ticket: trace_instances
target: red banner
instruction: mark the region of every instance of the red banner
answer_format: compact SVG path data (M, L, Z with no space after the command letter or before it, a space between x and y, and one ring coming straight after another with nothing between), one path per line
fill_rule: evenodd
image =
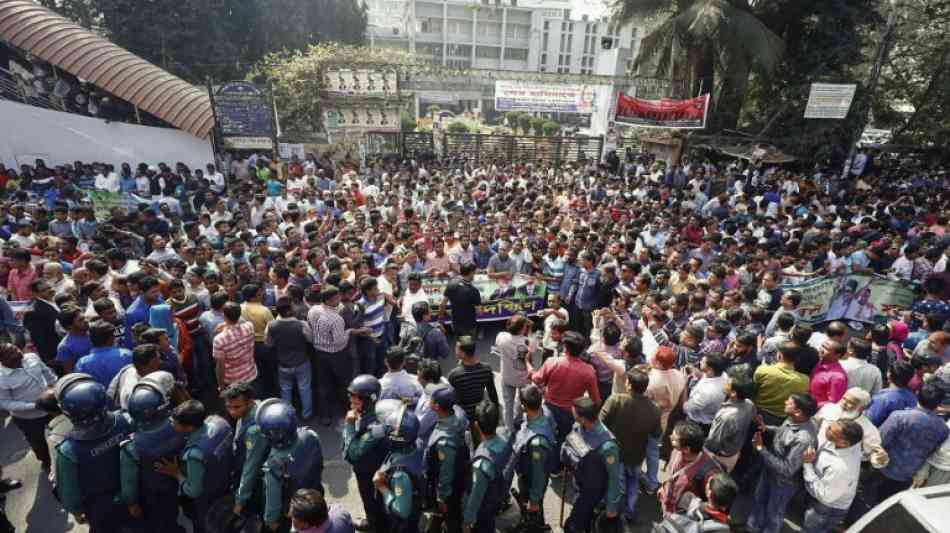
M686 100L676 100L665 98L661 100L646 100L628 96L620 92L617 104L616 122L629 125L643 127L656 127L682 129L704 129L709 103L709 94Z

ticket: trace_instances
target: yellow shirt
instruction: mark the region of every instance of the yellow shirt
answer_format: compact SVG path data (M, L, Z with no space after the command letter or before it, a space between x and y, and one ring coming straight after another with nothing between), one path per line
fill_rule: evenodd
M782 362L770 365L764 364L758 367L754 374L754 381L757 387L757 393L754 403L760 409L774 416L781 418L785 418L784 407L785 401L794 393L809 394L809 377L796 371L793 366Z
M268 324L274 320L274 316L268 308L259 303L247 302L242 305L242 317L250 322L254 325L254 334L255 342L263 343L265 339L265 331Z

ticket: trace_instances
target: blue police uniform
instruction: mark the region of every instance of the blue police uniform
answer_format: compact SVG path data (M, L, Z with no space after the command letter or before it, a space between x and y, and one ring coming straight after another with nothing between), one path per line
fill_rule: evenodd
M503 468L509 461L512 449L508 441L497 435L480 444L473 455L471 466L471 485L467 494L462 523L471 527L473 531L480 533L494 533L496 516L500 514L503 501L507 492Z
M413 447L407 449L395 450L389 454L380 469L386 476L386 483L389 490L383 500L383 509L386 514L390 533L418 533L418 528L423 500L423 491L425 475L422 451Z
M169 419L164 417L149 425L141 426L121 445L120 460L122 499L126 505L138 504L143 510L142 528L147 532L160 533L184 532L177 522L179 510L178 491L178 483L176 479L157 472L154 467L155 463L161 460L172 460L180 454L184 447L185 439L182 434L175 432Z
M120 444L127 439L132 430L131 420L119 412L105 413L105 417L94 432L74 429L56 449L57 489L63 506L69 513L84 514L89 524L90 533L111 533L129 520L126 509L118 500L121 488L119 465Z
M310 428L297 428L295 443L286 448L280 449L273 447L267 460L264 465L265 501L264 522L268 524L280 521L286 514L291 496L299 489L309 488L325 492L322 485L323 459L322 450L318 435Z
M510 486L516 472L518 476L518 489L522 501L532 503L539 507L542 505L550 474L558 468L558 455L556 449L556 430L552 419L545 414L540 414L533 419L524 421L512 441L512 454L505 468L505 477Z
M574 474L577 498L571 513L564 527L565 532L570 533L588 531L597 506L603 501L607 512L617 512L620 506L621 492L619 448L613 434L598 420L589 432L577 423L568 436L562 448L562 461L570 466Z
M204 531L204 518L214 501L226 494L230 486L233 458L233 432L229 423L220 416L211 415L206 418L202 427L188 435L181 457L184 468L185 479L182 483L182 493L192 503L184 509L193 522L196 533Z
M445 517L448 533L455 533L461 530L461 500L467 477L467 471L470 461L468 448L464 438L465 428L453 414L438 420L428 440L424 456L428 482L427 487L428 501L435 505L445 504L448 512Z
M235 468L233 473L235 502L246 508L248 513L254 513L263 504L263 497L261 475L263 464L270 452L270 446L267 440L261 433L256 420L256 415L260 402L255 401L244 417L237 421L233 445L234 459L233 463Z
M381 499L373 484L373 476L380 467L388 454L388 445L384 425L378 420L374 409L370 406L357 420L346 424L343 431L344 457L352 466L369 524L377 531L385 530L385 515L383 511Z

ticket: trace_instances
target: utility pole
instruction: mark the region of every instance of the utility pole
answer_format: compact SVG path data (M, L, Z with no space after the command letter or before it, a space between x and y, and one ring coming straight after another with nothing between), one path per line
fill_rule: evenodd
M899 0L889 0L890 9L883 35L881 36L867 84L867 95L866 102L861 105L859 122L860 128L850 137L848 155L845 161L841 179L847 179L850 175L852 163L855 156L857 143L867 125L869 111L880 77L883 66L891 50L896 39L896 33L898 17L898 8Z

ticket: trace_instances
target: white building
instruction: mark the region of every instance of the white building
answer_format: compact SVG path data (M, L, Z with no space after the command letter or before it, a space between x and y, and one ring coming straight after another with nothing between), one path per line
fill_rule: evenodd
M633 23L617 28L605 21L571 18L571 0L368 0L369 27L367 31L367 42L373 47L407 50L420 60L453 68L465 68L537 72L594 74L596 60L605 39L609 39L612 46L637 50L642 33Z

